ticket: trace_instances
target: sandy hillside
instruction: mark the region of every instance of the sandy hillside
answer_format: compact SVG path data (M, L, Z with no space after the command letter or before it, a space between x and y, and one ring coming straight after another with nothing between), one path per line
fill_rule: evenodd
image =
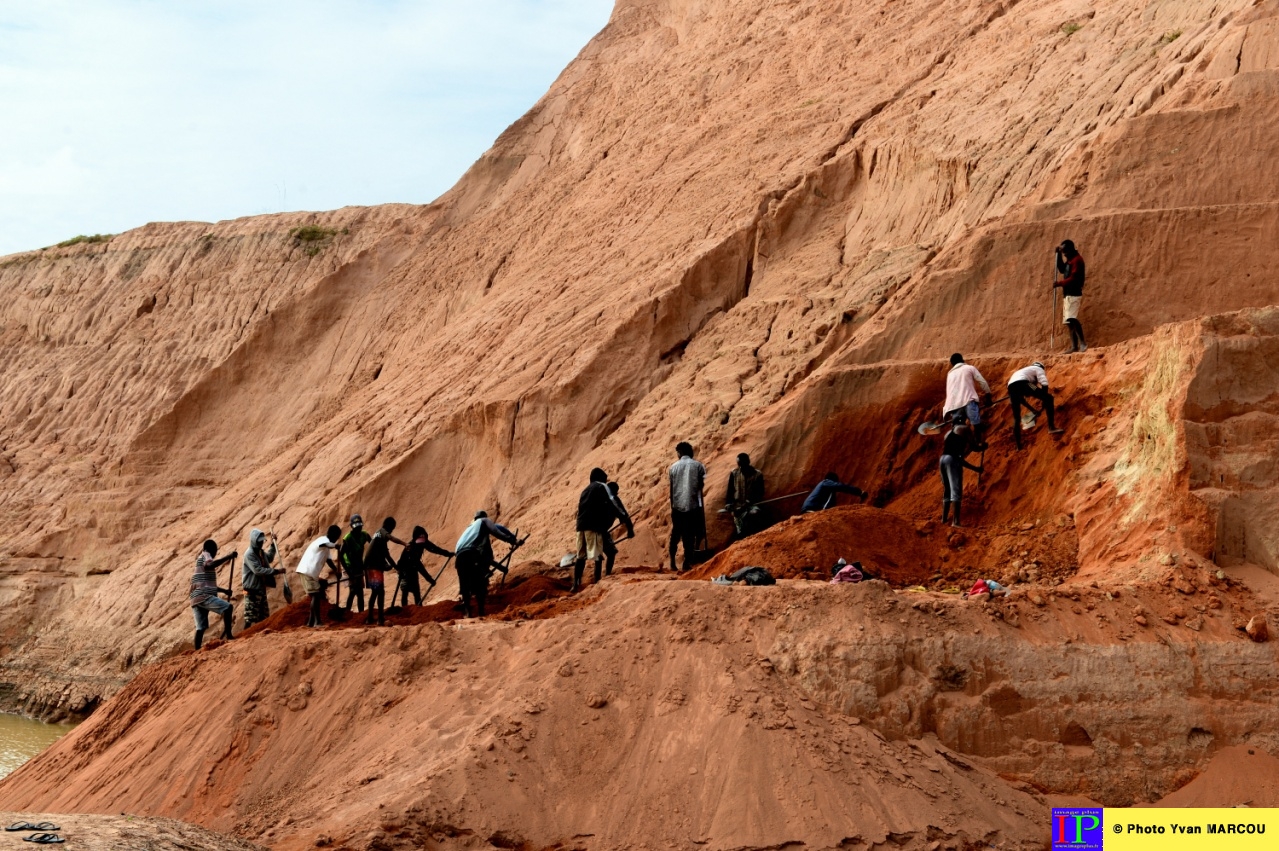
M1278 293L1276 286L1279 2L1019 0L793 3L758 0L619 0L610 23L451 191L432 204L147 226L104 242L36 251L0 260L0 367L0 701L37 715L90 715L88 722L0 786L4 807L171 816L274 847L427 848L968 848L979 842L1037 849L1053 800L1235 805L1254 763L1261 794L1277 752L1273 629L1279 628ZM352 512L422 524L447 545L480 506L531 537L489 620L458 623L450 572L425 608L394 613L386 629L351 623L308 632L296 607L232 643L191 654L185 577L204 537L241 550L251 527L280 531L289 567L306 540ZM1036 429L1018 453L999 406L981 478L968 474L963 531L939 524L938 441L914 430L938 411L948 354L961 349L1000 392L1010 372L1038 358L1046 362L1065 434ZM578 493L596 464L617 478L639 524L615 578L572 598L562 569ZM732 547L717 512L736 452L751 452L776 496L804 490L833 468L871 498L802 518L794 501L775 505L772 528ZM708 463L712 560L678 582L658 573L669 523L664 470L682 438ZM1067 356L1049 321L1052 247L1069 236L1088 258L1087 353ZM705 579L746 565L765 565L784 581L765 589L712 587ZM861 559L881 581L837 589L825 581L835 558ZM1015 587L1009 600L963 602L957 593L984 576Z

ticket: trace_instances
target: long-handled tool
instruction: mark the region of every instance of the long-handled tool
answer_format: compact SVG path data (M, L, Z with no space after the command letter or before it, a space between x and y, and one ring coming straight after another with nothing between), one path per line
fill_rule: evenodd
M927 421L921 424L917 428L917 432L921 435L929 436L938 434L950 424L947 421L943 420L939 422ZM1005 396L993 401L986 407L989 409L1008 400L1009 397Z
M510 562L514 552L522 546L527 541L527 536L522 539L518 539L518 532L516 532L517 538L516 542L510 545L509 551L501 562L491 562L488 570L487 577L491 578L494 571L499 570L503 573L500 582L500 587L504 587L506 578L509 571Z
M335 602L329 607L329 618L332 620L340 620L344 618L346 614L346 610L341 607L341 599L340 588L343 577L343 574L339 574L334 586L335 590ZM326 590L326 600L327 598L327 588Z
M425 605L426 601L436 586L440 578L452 560L454 556L450 554L439 571L431 582L430 586L426 591L422 599L423 600L422 605Z
M1057 266L1056 254L1054 251L1053 268L1053 282L1051 308L1052 309L1050 323L1050 351L1056 353L1055 344L1055 330L1057 326L1057 306L1059 274L1060 274Z

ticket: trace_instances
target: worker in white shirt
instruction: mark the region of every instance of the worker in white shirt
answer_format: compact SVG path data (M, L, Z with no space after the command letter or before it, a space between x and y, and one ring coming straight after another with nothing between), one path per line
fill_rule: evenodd
M943 410L945 421L953 422L955 413L962 413L973 429L973 447L979 451L985 448L984 427L981 417L979 400L983 398L987 408L991 403L991 391L988 383L976 368L965 363L963 355L955 352L950 358L951 367L947 375L945 400ZM979 396L978 387L982 390Z
M1043 363L1037 361L1029 366L1020 369L1013 373L1008 382L1008 394L1012 409L1014 442L1019 451L1022 447L1021 410L1023 406L1029 407L1026 399L1031 398L1039 400L1047 417L1050 434L1061 434L1063 430L1056 427L1054 421L1054 400L1049 390L1049 385Z

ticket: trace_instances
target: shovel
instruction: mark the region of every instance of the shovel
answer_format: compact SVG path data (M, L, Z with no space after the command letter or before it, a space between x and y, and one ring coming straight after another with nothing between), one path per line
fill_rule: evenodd
M341 599L340 588L343 576L339 575L334 585L335 591L335 601L331 606L328 613L331 620L344 620L347 611L340 605Z
M927 421L921 424L917 428L917 432L921 435L929 436L938 434L950 424L944 420L940 422ZM1003 402L1007 401L1008 397L1006 396L991 402L987 407L987 410Z

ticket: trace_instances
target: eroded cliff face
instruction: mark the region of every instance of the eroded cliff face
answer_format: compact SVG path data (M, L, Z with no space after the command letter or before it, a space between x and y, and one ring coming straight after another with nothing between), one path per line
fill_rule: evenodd
M201 539L241 546L254 525L281 531L288 565L311 534L353 511L422 523L447 542L479 506L533 535L528 555L553 560L568 546L576 490L597 463L619 479L642 527L629 559L660 558L665 519L663 471L677 439L692 440L719 483L737 450L752 451L776 484L803 482L830 464L852 472L890 508L922 514L929 468L904 416L937 404L941 358L959 348L983 364L993 379L1047 346L1051 246L1071 236L1090 260L1087 330L1093 344L1131 346L1131 363L1051 360L1053 376L1072 387L1146 373L1163 324L1275 301L1264 271L1273 265L1276 62L1275 3L910 2L801 4L722 0L710 3L619 3L613 18L528 115L511 127L455 188L432 205L144 227L108 243L13 256L0 267L4 345L4 584L7 681L30 710L83 710L186 640L185 575ZM1207 557L1247 548L1227 524L1219 547L1212 510L1174 542ZM1256 517L1259 488L1248 475L1232 486L1213 497L1232 521ZM1084 566L1152 546L1150 540L1083 536ZM1006 513L1033 519L1069 509L1054 495L1034 495ZM334 232L311 243L288 234L308 222ZM1192 440L1209 447L1223 424L1207 419ZM1210 487L1203 465L1193 488Z

